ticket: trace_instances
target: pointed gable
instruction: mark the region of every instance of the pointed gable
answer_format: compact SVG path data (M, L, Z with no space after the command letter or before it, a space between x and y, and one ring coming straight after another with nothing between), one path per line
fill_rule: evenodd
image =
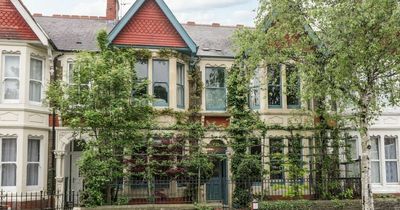
M13 3L9 0L0 0L0 39L26 40L31 40L38 41L39 39L35 32L32 29L21 14L19 12Z
M127 13L111 32L109 38L111 43L117 45L143 46L158 47L185 48L193 52L197 50L196 45L162 0L137 0L135 3Z

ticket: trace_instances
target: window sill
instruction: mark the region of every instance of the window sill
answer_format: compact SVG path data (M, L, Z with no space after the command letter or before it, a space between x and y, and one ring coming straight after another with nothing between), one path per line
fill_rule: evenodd
M269 105L268 108L269 109L282 109L282 106L280 105L275 105L277 106L273 105Z
M17 187L15 186L10 186L4 187L6 186L0 186L0 190L4 192L17 192Z
M35 106L40 106L40 107L44 104L41 102L29 101L29 104Z
M301 105L288 105L288 109L301 109Z
M4 99L3 102L5 104L19 104L20 103L19 100L14 100Z

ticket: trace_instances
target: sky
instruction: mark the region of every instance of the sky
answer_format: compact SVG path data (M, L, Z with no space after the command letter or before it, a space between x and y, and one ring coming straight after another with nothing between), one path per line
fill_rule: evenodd
M253 26L257 8L258 0L164 0L181 23L185 23L189 21L204 24L219 23L223 25L235 25L240 24L248 26ZM32 14L35 13L40 13L44 15L62 14L67 15L78 15L101 16L105 16L106 0L22 0ZM122 5L120 16L124 14L134 2L136 0L119 0Z

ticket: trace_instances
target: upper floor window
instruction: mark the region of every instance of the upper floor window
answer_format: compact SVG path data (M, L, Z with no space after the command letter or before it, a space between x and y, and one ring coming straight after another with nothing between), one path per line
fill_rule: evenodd
M287 104L289 109L295 109L300 108L300 80L299 73L296 67L292 65L288 65L286 68L286 76L287 92L286 96L287 98Z
M4 58L4 79L3 83L4 85L4 89L3 94L4 100L18 100L19 98L19 87L20 57L15 55L5 55Z
M39 185L39 176L40 156L40 140L36 139L28 139L28 150L27 169L27 186L35 186Z
M33 58L31 58L30 69L30 73L29 92L29 100L35 102L41 102L42 98L41 93L42 95L42 89L43 69L43 62L44 61Z
M68 71L68 76L67 74L68 82L69 84L73 84L74 82L74 66L75 66L74 62L71 61L67 63Z
M271 108L282 108L282 90L281 71L280 66L279 64L276 64L272 65L268 65L268 73L267 77L268 81L268 107Z
M17 160L17 142L15 138L3 138L1 141L1 186L5 187L9 187L16 186Z
M153 73L152 77L153 87L153 92L154 98L155 100L153 105L156 106L160 106L164 107L169 106L169 62L165 60L154 60L153 63Z
M185 108L185 65L180 63L177 63L177 107L181 108Z
M205 76L206 84L205 82L206 90L206 110L217 111L222 111L226 110L226 96L225 73L225 68L217 67L208 67L205 72Z
M134 94L143 95L149 94L148 93L148 88L147 84L142 83L147 80L148 80L148 60L139 60L135 63L135 67L136 77L138 81L142 86L138 87L138 88Z
M145 80L148 79L148 60L139 60L135 63L135 67L136 75L137 79L141 80Z
M261 79L260 70L256 68L254 76L250 81L250 84L249 107L254 110L259 109L260 109L260 77Z

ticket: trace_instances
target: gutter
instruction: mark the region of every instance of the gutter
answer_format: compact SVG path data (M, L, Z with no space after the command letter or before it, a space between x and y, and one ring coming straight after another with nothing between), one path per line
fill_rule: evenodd
M55 188L56 184L55 182L56 174L55 153L54 155L55 150L56 138L56 110L53 106L52 111L52 154L52 160L51 169L52 174L51 179L52 177L51 185L51 189L53 195L55 192ZM64 55L65 54L59 54L53 58L53 82L57 80L57 64L58 58Z

